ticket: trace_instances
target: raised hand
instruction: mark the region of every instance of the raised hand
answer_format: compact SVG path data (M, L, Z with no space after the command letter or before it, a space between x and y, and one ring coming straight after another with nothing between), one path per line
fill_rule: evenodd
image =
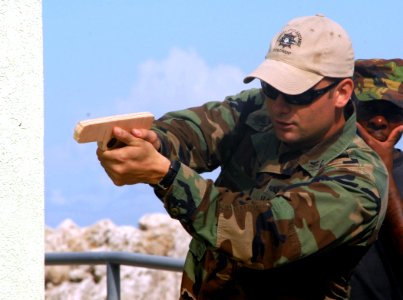
M388 169L391 170L393 166L393 158L394 146L399 140L403 132L403 125L398 126L391 131L388 137L385 141L381 141L377 139L373 136L361 125L357 121L357 127L359 131L360 135L368 145L378 153L382 159Z
M113 132L115 138L128 146L104 151L99 148L97 150L98 159L108 175L115 185L119 186L140 183L145 183L154 184L158 183L167 172L170 165L170 161L156 150L155 145L159 143L157 136L150 133L135 130L132 134L118 127L114 127Z

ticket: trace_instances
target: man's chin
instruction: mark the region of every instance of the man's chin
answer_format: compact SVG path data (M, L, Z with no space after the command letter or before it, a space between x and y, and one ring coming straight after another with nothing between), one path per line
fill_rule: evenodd
M290 147L297 148L299 148L302 142L294 137L285 136L287 137L278 137L280 141L281 141L286 145Z

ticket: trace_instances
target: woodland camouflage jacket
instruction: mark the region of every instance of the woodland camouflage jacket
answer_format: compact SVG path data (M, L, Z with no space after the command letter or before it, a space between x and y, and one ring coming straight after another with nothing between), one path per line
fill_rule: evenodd
M171 187L166 192L156 191L171 217L179 220L193 238L185 263L180 299L261 299L261 294L266 299L325 299L347 299L347 281L351 270L375 238L384 217L387 201L387 172L379 157L356 135L355 114L351 113L342 133L304 153L298 153L284 146L275 136L260 90L250 89L232 97L228 97L222 102L209 102L202 106L166 114L155 123L153 128L159 135L162 142L161 153L171 159L178 159L183 163ZM213 170L219 167L221 171L215 183L202 177L201 173Z

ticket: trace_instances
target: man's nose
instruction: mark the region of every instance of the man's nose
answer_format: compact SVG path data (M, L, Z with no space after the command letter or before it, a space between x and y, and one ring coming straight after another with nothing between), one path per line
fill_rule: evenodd
M388 128L389 124L388 120L382 115L376 115L369 120L368 125L371 128L375 130L383 130Z
M275 100L272 101L272 109L275 114L286 114L290 112L291 111L291 107L290 104L285 101L284 96L280 93Z

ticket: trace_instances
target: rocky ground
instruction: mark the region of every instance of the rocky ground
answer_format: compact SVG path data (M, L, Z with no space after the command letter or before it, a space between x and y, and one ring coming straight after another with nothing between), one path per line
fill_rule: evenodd
M139 227L123 226L117 226L109 220L102 220L91 226L80 228L72 220L66 220L56 228L46 228L45 243L46 252L122 251L135 253L150 254L179 258L185 258L190 238L178 222L163 214L151 214L143 217L139 222ZM106 300L106 265L74 265L72 266L46 266L45 273L46 300ZM181 273L177 272L156 270L146 268L127 266L120 266L121 300L154 299L174 300L178 299Z

